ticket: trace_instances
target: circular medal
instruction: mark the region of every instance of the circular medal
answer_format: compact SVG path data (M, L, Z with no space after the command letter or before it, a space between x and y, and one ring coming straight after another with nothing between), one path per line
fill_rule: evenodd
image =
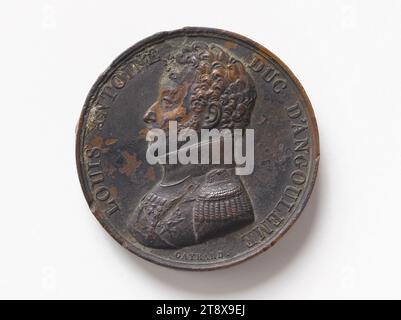
M106 231L124 247L142 258L164 266L190 270L210 270L236 264L268 249L289 229L299 216L311 193L317 173L319 157L319 146L317 126L311 105L301 85L289 69L272 53L260 45L242 36L226 31L204 28L185 28L180 30L158 33L139 42L121 54L97 80L88 95L79 122L76 141L76 155L79 178L90 209Z

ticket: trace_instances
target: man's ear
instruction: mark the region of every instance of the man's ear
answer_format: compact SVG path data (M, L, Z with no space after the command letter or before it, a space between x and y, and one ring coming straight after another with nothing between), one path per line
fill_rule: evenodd
M221 111L219 107L218 106L214 104L213 104L208 105L208 106L204 112L204 116L202 120L202 128L206 128L208 129L212 128L216 126L220 120L221 115Z

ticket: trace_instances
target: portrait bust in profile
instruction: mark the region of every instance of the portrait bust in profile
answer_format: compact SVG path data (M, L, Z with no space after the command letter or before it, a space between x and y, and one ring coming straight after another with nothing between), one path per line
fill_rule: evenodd
M254 218L252 205L248 194L239 176L235 174L235 164L167 164L162 165L162 178L143 197L127 221L127 229L141 244L153 248L179 248L200 243L210 239L223 236L253 222ZM197 42L188 42L186 46L165 59L165 68L160 80L160 86L157 99L147 109L143 118L148 129L156 128L163 130L168 134L168 125L170 121L177 121L177 132L189 128L200 134L200 129L244 129L248 126L256 98L256 92L253 81L245 69L244 65L223 48L213 43Z

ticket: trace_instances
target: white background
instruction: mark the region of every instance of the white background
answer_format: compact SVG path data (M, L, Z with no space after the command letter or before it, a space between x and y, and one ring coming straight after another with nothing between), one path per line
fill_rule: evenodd
M401 169L400 105L401 97L401 1L221 1L94 1L3 1L0 8L0 89L1 122L0 247L0 298L201 298L273 299L278 298L401 298L401 212L400 203ZM119 246L101 227L89 210L82 193L75 166L74 129L87 93L98 76L121 52L143 38L159 31L175 29L185 26L208 26L234 31L257 41L279 56L292 70L306 89L315 111L320 133L321 161L317 183L304 213L287 235L271 250L241 265L220 271L197 273L171 270L145 262Z

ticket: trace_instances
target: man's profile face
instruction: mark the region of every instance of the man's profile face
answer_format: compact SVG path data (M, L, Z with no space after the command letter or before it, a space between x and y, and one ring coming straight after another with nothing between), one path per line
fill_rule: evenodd
M252 81L242 64L237 60L233 60L220 49L210 49L205 48L199 54L199 46L194 46L190 51L186 50L184 55L185 59L177 58L175 62L171 63L166 71L161 75L158 96L154 102L149 106L143 117L147 129L162 129L168 137L169 131L169 121L176 121L178 133L187 128L194 130L199 134L201 129L225 129L244 128L248 125L250 113L254 103L254 95Z
M192 117L189 110L185 105L184 101L189 92L190 84L188 81L184 81L180 85L171 81L169 83L161 87L158 98L146 111L143 118L149 129L158 128L163 130L168 134L168 129L169 121L177 121L177 125L181 127L186 127L188 124Z

